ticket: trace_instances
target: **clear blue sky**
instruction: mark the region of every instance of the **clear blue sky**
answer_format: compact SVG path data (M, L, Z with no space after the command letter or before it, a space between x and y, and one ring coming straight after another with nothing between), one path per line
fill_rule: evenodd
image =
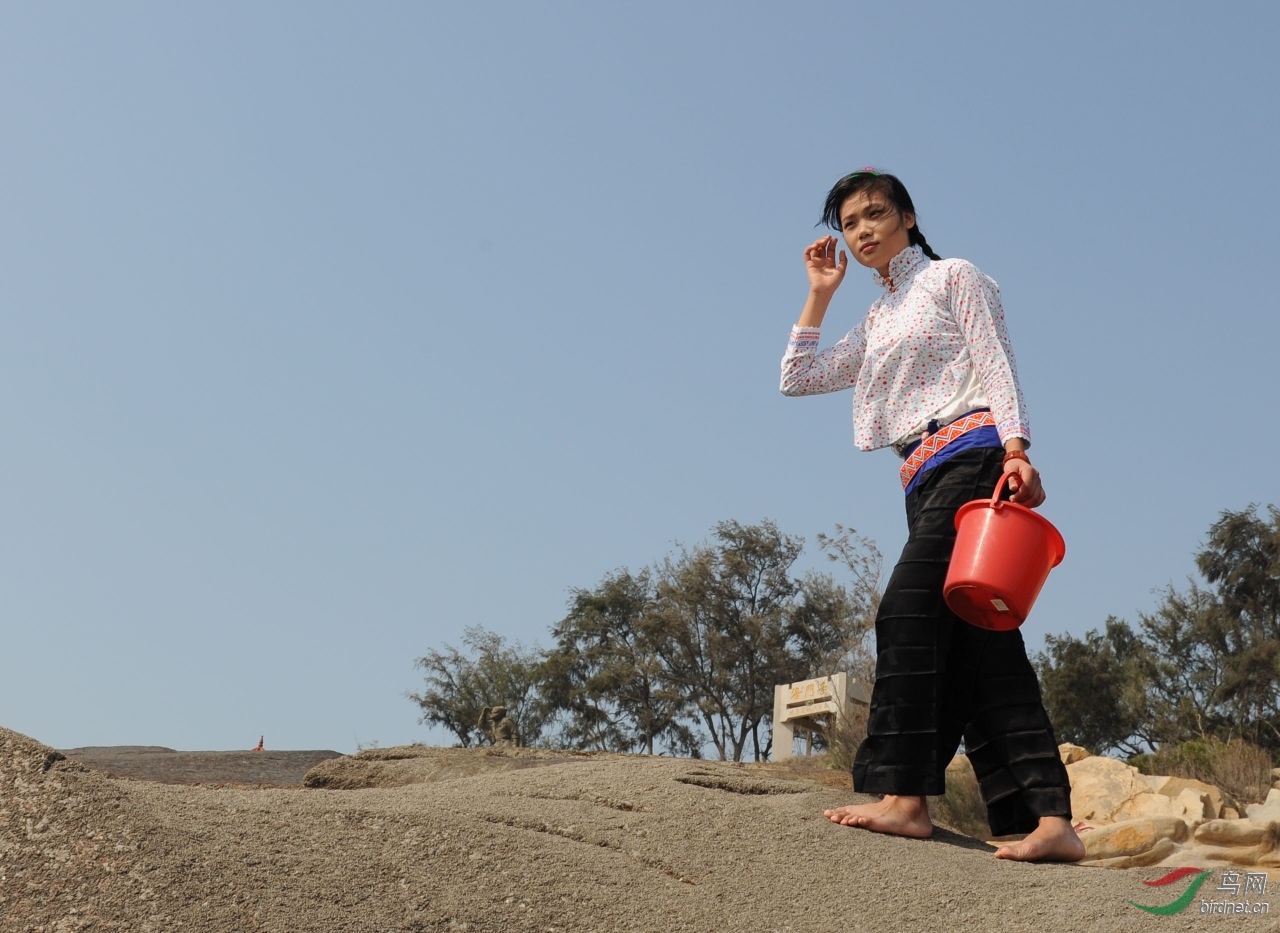
M801 256L831 182L867 163L898 172L913 192L922 228L942 255L966 257L1000 281L1049 498L1042 511L1063 531L1069 549L1025 628L1029 646L1155 607L1161 587L1184 585L1206 531L1222 510L1276 501L1276 301L1279 6L1269 3L809 3L308 3L8 3L0 14L0 250L0 389L4 490L0 500L0 596L5 628L0 723L51 745L158 744L182 748L336 748L435 740L404 693L422 684L413 659L478 625L544 647L571 589L703 540L718 520L771 520L809 541L838 521L875 539L891 563L906 536L892 453L854 450L847 394L791 400L778 394L778 360L807 288ZM853 327L877 292L856 266L828 315L827 341Z

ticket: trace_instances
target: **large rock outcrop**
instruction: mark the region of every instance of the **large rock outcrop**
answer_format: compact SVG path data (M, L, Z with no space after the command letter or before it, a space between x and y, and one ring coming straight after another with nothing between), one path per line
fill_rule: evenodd
M1280 789L1273 789L1264 803L1249 805L1243 819L1235 802L1220 789L1202 782L1183 778L1143 775L1129 764L1101 756L1090 756L1077 746L1063 745L1059 750L1071 778L1073 819L1087 848L1089 864L1120 868L1147 866L1232 866L1265 870L1280 868Z
M122 795L110 780L66 759L62 754L19 733L0 728L0 877L0 930L25 930L32 903L65 905L66 916L76 918L76 925L64 929L78 929L80 924L101 924L95 929L124 930L111 916L120 905L145 901L148 889L135 872L138 839ZM88 912L83 905L98 904L101 911Z

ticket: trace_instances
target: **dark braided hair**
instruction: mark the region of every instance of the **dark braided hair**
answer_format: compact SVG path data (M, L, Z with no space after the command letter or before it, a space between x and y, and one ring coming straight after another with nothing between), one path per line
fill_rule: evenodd
M838 232L842 231L840 215L843 204L851 197L857 194L879 194L886 198L900 214L916 214L913 202L906 188L896 176L869 168L865 168L844 176L832 188L827 195L819 225L825 225ZM942 259L929 245L917 223L908 231L910 244L919 246L928 257L934 260Z

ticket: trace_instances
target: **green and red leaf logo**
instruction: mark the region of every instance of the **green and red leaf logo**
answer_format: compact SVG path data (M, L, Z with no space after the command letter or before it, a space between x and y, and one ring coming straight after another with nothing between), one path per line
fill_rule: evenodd
M1193 878L1184 892L1172 902L1162 905L1150 906L1128 901L1131 905L1149 913L1157 915L1169 915L1178 913L1186 909L1194 899L1199 889L1212 874L1212 870L1185 867L1174 870L1159 880L1142 882L1147 886L1158 887L1168 886L1189 877Z

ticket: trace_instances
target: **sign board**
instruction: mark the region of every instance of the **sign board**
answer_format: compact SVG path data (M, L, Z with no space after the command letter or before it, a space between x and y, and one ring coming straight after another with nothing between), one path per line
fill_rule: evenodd
M839 693L831 675L820 678L789 684L783 688L785 697L782 720L786 721L826 714L839 714L841 705Z

